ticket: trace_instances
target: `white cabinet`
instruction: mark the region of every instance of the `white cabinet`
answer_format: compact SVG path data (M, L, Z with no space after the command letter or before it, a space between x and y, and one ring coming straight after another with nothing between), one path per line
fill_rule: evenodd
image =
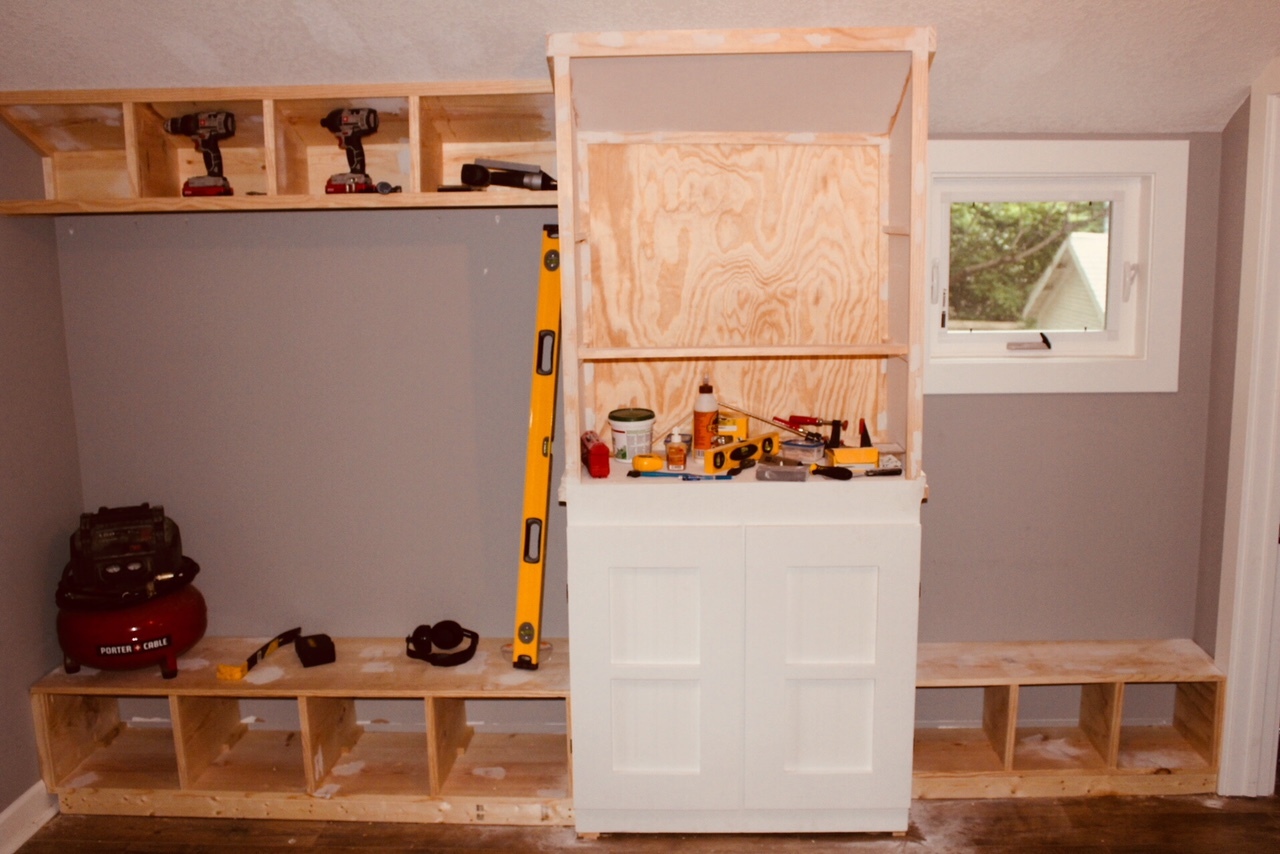
M586 811L624 806L647 810L734 809L742 807L743 683L743 539L740 527L593 526L569 528L571 620L585 642L586 660L578 671L582 693L573 693L575 769L575 810L580 831Z
M574 453L567 456L562 494L567 503L575 820L579 831L905 831L910 795L920 504L923 499L921 337L923 329L928 66L935 36L929 28L558 33L549 39L555 97L561 255L564 430L570 448L588 431L607 436L609 411L634 405L655 411L654 436L686 431L701 378L710 377L721 402L770 416L798 413L865 424L875 445L902 458L903 477L796 483L758 483L749 475L727 482L589 477ZM751 436L776 429L752 418Z
M911 760L922 480L892 483L792 484L635 484L634 489L585 484L570 491L568 528L570 611L574 650L571 673L576 826L580 832L809 831L905 830L911 794ZM721 517L732 513L745 521L734 525Z

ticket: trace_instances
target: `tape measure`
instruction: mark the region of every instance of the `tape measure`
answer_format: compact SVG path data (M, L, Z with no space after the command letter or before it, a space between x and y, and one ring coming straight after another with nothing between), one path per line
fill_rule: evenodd
M300 637L302 628L298 627L281 633L258 649L244 662L237 664L222 664L218 665L216 674L218 679L227 680L242 680L252 668L267 656L282 646L292 643Z

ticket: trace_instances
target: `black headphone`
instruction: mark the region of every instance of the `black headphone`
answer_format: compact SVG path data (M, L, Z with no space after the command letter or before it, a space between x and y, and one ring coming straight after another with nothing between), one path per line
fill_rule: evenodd
M476 651L479 637L476 632L462 627L459 623L451 620L444 620L433 625L419 625L410 636L406 638L406 653L409 657L425 661L435 666L450 667L462 664L470 660ZM470 638L470 644L464 649L457 649L465 638ZM453 650L448 652L431 652L433 646L441 650Z

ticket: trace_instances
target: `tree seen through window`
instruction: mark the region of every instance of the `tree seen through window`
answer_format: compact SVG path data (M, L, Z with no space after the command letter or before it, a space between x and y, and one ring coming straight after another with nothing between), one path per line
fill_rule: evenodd
M1111 202L1057 202L963 202L950 205L951 224L947 327L951 329L999 329L1096 328L1105 324L1107 239ZM1099 237L1070 239L1074 233Z

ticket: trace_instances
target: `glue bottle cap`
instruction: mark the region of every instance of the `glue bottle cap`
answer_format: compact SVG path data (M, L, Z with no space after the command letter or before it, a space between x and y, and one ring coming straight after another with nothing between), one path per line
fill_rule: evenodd
M702 383L699 388L699 393L705 394L714 392L708 376L704 376Z

